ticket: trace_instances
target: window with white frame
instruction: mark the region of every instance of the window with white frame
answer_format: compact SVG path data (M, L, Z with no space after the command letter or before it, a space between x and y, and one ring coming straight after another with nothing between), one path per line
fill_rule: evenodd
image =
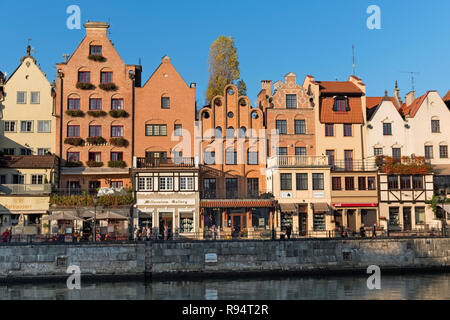
M21 121L21 132L33 132L33 121Z
M31 104L39 104L40 102L40 92L31 92Z
M44 180L44 175L32 175L31 178L31 184L34 185L38 185L43 184Z
M17 121L5 121L4 124L4 132L16 132L17 130Z
M138 180L138 190L141 191L152 191L153 189L153 177L139 177Z
M51 131L51 121L49 120L42 120L38 121L38 132L41 133L50 133Z
M40 156L42 156L47 154L51 151L50 150L49 148L38 148L38 150L37 154Z
M159 190L162 191L173 191L173 177L160 177L159 180Z
M192 177L180 177L180 190L183 191L190 191L194 190L194 178Z
M19 91L17 93L17 103L20 104L26 104L26 93L27 92Z

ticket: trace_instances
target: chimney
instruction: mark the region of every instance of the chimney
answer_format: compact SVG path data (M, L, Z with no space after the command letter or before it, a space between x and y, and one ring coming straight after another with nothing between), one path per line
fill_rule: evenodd
M87 36L100 37L107 37L107 30L110 26L110 25L104 22L92 22L88 21L84 26L86 30L86 34Z
M271 85L272 81L270 80L263 80L261 81L262 89L265 90L266 90L266 94L269 96L272 96L272 87Z
M415 91L413 91L409 92L406 96L406 105L409 106L414 102L415 98Z

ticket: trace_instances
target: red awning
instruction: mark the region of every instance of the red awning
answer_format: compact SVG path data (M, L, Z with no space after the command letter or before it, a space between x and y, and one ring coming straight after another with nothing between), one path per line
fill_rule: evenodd
M348 207L378 207L378 203L333 203L333 207L337 208Z
M203 200L200 204L201 207L212 208L262 208L267 207L271 208L275 206L275 202L272 200L259 200L261 201L255 200Z

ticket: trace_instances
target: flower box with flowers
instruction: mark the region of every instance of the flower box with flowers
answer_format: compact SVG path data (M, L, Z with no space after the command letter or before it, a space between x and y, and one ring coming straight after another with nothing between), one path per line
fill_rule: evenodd
M101 145L106 144L107 141L102 137L89 137L86 140L89 144L94 145Z
M65 111L66 115L73 117L84 117L84 112L80 110L67 110Z
M87 161L86 163L88 167L103 167L104 163L103 165L103 162L91 161Z
M92 54L88 56L88 59L93 61L100 62L105 62L106 60L107 59L103 56L99 54Z
M95 86L91 83L79 82L76 84L76 88L82 90L91 90L95 88Z
M91 110L87 112L88 115L94 117L98 118L99 117L103 117L107 115L108 114L104 111L100 110Z
M99 83L99 88L105 91L114 91L118 89L116 85L113 83L101 83L100 85Z
M113 168L124 168L126 167L126 163L124 161L116 160L112 160L108 162L108 167Z
M117 147L127 147L128 145L128 141L122 137L117 137L115 138L111 138L110 140L110 144Z
M124 110L110 110L109 113L111 117L116 118L124 118L128 117L128 113Z
M81 138L73 137L69 137L64 140L65 145L66 144L68 144L74 146L82 146L84 144L84 140Z

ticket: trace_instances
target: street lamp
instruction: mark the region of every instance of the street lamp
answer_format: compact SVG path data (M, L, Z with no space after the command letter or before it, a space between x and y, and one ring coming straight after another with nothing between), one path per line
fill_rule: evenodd
M445 201L446 201L446 197L445 193L441 191L441 192L439 195L439 199L442 205L441 207L442 213L441 220L442 218L441 226L442 224L442 236L445 237L446 237L446 211L444 207Z
M93 222L94 220L93 233L93 242L96 242L96 209L98 201L98 198L95 194L93 198L94 208L94 218Z

